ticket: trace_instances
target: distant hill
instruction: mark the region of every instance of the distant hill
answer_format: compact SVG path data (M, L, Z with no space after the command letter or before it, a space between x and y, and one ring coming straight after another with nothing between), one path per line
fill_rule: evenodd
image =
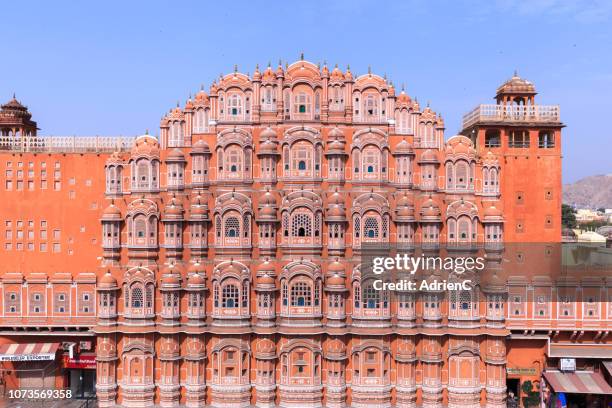
M565 204L588 208L612 208L612 174L606 175L596 175L587 177L571 184L567 184L563 186L563 201Z

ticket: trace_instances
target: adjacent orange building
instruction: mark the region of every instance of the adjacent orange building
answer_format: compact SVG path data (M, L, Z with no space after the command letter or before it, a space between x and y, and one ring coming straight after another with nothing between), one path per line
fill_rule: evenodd
M3 106L0 116L0 176L5 199L0 202L4 234L1 277L1 343L47 343L59 350L56 362L61 368L41 377L59 387L76 386L70 370L90 370L78 364L95 353L97 398L99 406L276 406L505 406L508 386L518 393L518 381L536 381L562 357L583 353L577 364L591 364L599 357L583 350L610 351L607 335L612 314L605 274L570 281L564 273L562 286L576 289L571 296L560 290L555 257L561 237L561 127L559 107L535 105L535 86L515 75L497 90L495 105L481 105L464 117L462 134L445 139L443 118L372 72L360 76L303 61L246 75L236 71L222 77L181 107L172 108L161 122L159 140L146 134L137 138L47 138L39 136L16 99ZM368 249L375 246L417 255L446 256L487 255L487 270L471 276L472 290L393 293L375 290L364 261ZM53 358L34 363L6 358L5 386L40 385L23 372L33 363L43 374ZM454 279L437 270L425 279ZM582 309L586 295L594 308Z

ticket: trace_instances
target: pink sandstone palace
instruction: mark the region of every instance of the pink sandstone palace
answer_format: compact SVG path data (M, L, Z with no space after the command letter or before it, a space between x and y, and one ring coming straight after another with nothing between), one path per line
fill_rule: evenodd
M612 279L591 274L555 279L553 274L537 275L561 238L561 124L558 106L536 105L534 85L516 74L497 89L494 104L482 105L464 116L462 134L445 139L443 117L374 73L354 76L349 69L321 67L304 60L247 74L234 70L162 117L159 138L147 135L136 137L41 137L29 111L14 98L0 112L1 265L0 280L0 355L4 388L88 388L102 407L317 407L505 407L508 390L521 395L519 384L529 380L536 386L544 374L561 376L559 358L574 357L579 367L593 368L612 353L608 332L612 318ZM430 291L398 295L376 290L361 268L362 249L372 244L393 246L418 253L468 253L483 247L488 265L468 292ZM503 274L502 259L511 257L532 267ZM40 353L39 362L14 359L10 355ZM511 250L511 243L533 243L532 250Z

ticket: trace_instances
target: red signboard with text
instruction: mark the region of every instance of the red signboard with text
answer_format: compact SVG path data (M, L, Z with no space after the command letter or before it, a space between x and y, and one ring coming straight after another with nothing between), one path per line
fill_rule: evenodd
M94 354L84 354L78 355L72 358L70 358L68 354L64 354L63 359L64 367L70 369L96 369L96 359Z

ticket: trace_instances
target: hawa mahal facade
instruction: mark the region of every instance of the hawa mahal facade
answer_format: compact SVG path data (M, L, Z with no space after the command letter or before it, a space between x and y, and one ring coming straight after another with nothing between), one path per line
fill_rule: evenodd
M372 72L362 75L301 61L244 75L236 70L169 111L160 122L160 138L66 138L40 137L28 111L15 99L2 106L0 156L3 224L0 343L59 342L64 346L92 342L88 353L95 353L97 398L100 407L193 407L304 406L401 407L505 407L508 379L539 381L543 371L556 361L550 346L573 349L591 343L605 349L612 309L607 302L610 282L592 276L560 285L578 291L565 302L555 302L559 284L553 279L540 279L529 270L511 276L501 262L505 256L541 263L544 256L535 244L561 241L561 124L558 107L535 104L535 85L515 75L498 88L494 105L481 105L464 117L462 134L445 139L443 117ZM361 259L368 244L395 247L414 254L463 255L484 251L488 263L470 292L431 291L399 295L373 290L372 279L362 272ZM5 382L18 385L18 362L9 362ZM533 243L532 251L513 252L508 243ZM595 306L589 316L581 301L587 294ZM58 387L66 386L67 379L56 373L50 381ZM538 313L539 296L545 296L545 314ZM439 272L426 279L443 278Z

